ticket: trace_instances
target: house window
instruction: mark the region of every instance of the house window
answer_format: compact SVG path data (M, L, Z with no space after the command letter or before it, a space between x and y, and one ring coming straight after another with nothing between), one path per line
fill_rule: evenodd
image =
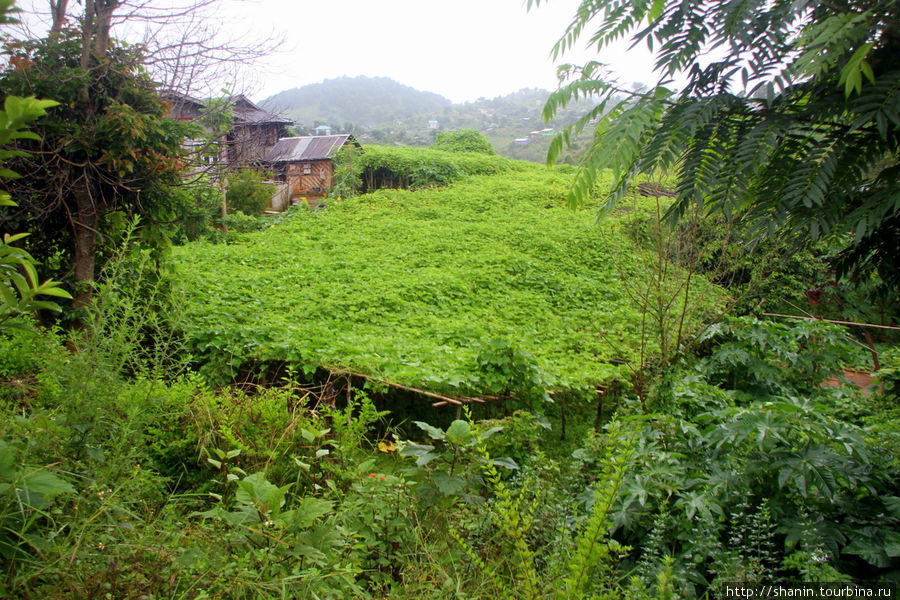
M306 175L310 175L311 173L311 165L307 163L303 165L303 174Z

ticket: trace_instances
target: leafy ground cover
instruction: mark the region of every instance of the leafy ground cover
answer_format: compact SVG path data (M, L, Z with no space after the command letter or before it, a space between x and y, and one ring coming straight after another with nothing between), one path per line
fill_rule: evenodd
M391 189L333 202L323 211L300 210L265 231L244 235L227 245L198 242L176 249L177 270L189 291L187 329L193 348L211 371L227 378L239 372L245 362L285 361L298 366L345 368L388 380L456 394L521 392L514 368L538 368L548 389L586 389L622 375L622 362L634 359L640 347L641 315L623 291L621 277L643 278L644 274L624 269L621 257L638 252L614 221L597 227L594 206L573 212L562 201L571 177L566 172L512 162L507 172L489 176L472 176L450 186L413 191Z
M654 412L644 413L636 400L625 401L615 419L564 444L524 410L491 421L455 420L445 428L419 421L409 440L389 434L365 392L355 391L341 407L324 406L294 381L251 391L209 387L179 364L179 343L165 347L165 325L156 294L166 289L162 281L134 289L131 269L100 290L87 331L68 333L20 331L0 337L0 598L246 599L271 598L627 598L632 599L717 597L723 581L896 582L899 550L900 500L897 487L896 360L885 374L885 394L863 395L854 386L822 387L853 351L838 328L818 323L786 326L752 319L730 320L709 332L707 357L678 364L659 385ZM147 354L145 336L157 341L158 353ZM785 360L793 361L796 371L785 373Z
M67 332L29 327L0 331L0 598L399 598L630 599L718 597L725 581L896 582L900 571L900 491L898 487L897 354L885 351L877 387L865 393L839 376L860 355L843 330L827 323L778 323L745 317L720 319L685 352L673 354L642 388L625 389L614 413L600 423L586 403L572 403L570 436L560 442L561 414L545 419L521 410L478 421L468 410L450 423L430 424L423 415L380 411L367 391L349 388L339 396L289 370L277 385L210 386L190 362L212 375L242 362L249 373L274 356L315 366L350 355L345 365L453 386L447 374L470 378L458 388L541 394L546 387L607 374L615 355L633 359L653 337L632 331L616 345L598 328L604 346L561 363L541 348L555 343L539 337L541 321L589 306L594 322L618 307L634 327L669 318L656 299L674 298L660 280L684 278L679 268L637 245L661 232L645 220L657 210L638 200L600 229L558 204L568 174L527 168L417 192L386 190L283 219L262 233L232 236L236 244L186 246L177 278L193 277L193 299L186 303L149 250L128 242L106 267L83 328ZM407 343L416 365L374 350L394 336ZM314 339L286 335L314 330L312 315L331 314ZM198 322L211 332L201 355ZM647 290L642 304L625 291ZM571 262L539 268L548 257ZM198 309L204 298L213 311L207 316ZM388 334L367 326L380 321ZM685 303L704 302L685 293Z

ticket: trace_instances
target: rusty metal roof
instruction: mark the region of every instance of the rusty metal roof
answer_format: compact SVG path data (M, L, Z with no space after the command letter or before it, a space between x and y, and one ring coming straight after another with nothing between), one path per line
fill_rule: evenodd
M292 137L279 139L275 146L269 151L265 160L272 163L305 161L329 159L333 157L348 140L352 140L352 136L348 134L341 135L311 136Z

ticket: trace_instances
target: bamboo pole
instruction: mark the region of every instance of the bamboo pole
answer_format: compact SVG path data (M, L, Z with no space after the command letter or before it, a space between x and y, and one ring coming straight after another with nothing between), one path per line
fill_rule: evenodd
M763 316L807 320L822 321L835 324L873 328L896 331L900 331L900 327L863 323L828 319L808 316L790 315L774 313L762 313Z
M458 406L472 402L484 403L484 399L471 397L455 397L436 393L404 385L394 382L377 378L372 376L340 369L334 369L328 368L330 372L337 375L341 375L349 377L357 377L371 381L384 384L402 390L408 391L439 400L432 406L443 406L447 404L452 404Z

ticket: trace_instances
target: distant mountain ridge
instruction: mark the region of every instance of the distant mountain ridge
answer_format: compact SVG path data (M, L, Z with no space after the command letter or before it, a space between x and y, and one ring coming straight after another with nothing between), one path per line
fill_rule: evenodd
M420 91L385 77L346 76L281 92L258 103L265 109L295 120L297 134L302 135L312 134L317 125L329 125L335 133L352 133L361 143L429 146L439 132L463 129L474 129L484 134L497 152L506 157L544 163L553 135L585 114L592 106L591 101L579 100L560 110L552 121L544 123L541 110L551 92L540 89L525 89L492 99L481 98L473 102L455 103L435 93ZM566 150L560 158L562 162L574 163L587 147L594 130L592 125L573 141L573 147Z
M453 104L450 100L436 93L420 91L385 77L346 76L283 91L258 103L261 107L293 119L299 124L310 127L319 122L338 128L346 128L347 124L363 128L371 128L386 122L412 118L422 114L438 112Z

